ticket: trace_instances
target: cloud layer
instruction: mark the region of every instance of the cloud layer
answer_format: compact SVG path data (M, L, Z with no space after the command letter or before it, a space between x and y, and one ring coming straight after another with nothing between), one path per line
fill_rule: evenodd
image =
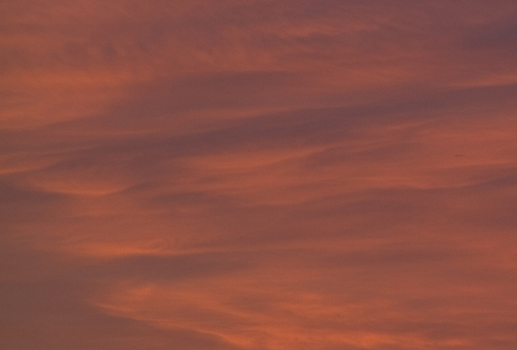
M0 282L0 345L10 349L197 349L245 350L334 349L438 349L514 349L517 345L516 269L517 185L516 101L517 87L517 5L511 0L441 1L271 1L267 0L223 1L34 1L23 0L1 4L0 59Z

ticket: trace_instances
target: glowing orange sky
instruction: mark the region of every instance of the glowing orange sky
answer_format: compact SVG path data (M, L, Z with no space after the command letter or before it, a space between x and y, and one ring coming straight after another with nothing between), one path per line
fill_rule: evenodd
M399 0L387 1L323 0L152 0L144 1L122 0L19 0L0 3L0 348L11 350L162 350L404 350L515 350L517 346L517 23L517 3L513 0Z

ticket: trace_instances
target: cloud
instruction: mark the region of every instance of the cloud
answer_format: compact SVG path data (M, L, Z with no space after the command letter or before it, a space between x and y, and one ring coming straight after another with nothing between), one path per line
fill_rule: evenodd
M3 4L0 40L0 228L0 263L2 343L11 349L219 349L223 350L344 349L513 349L515 345L515 240L516 150L514 42L514 1L369 1L174 1L42 1L20 1Z

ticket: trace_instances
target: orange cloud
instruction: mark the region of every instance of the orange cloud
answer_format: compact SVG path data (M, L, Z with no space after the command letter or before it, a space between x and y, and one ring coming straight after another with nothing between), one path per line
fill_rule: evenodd
M516 71L515 2L506 0L391 2L259 0L233 1L78 1L74 2L22 0L1 5L0 62L0 311L0 347L12 349L218 349L222 350L353 349L514 349L517 343L515 295L517 174Z

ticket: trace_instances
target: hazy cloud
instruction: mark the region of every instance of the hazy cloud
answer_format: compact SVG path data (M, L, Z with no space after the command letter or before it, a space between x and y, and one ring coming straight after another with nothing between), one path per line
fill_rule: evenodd
M346 349L514 349L517 343L515 297L517 180L515 32L516 4L511 0L385 1L250 0L198 1L19 1L0 4L0 256L0 347L12 349L219 349L223 350Z

